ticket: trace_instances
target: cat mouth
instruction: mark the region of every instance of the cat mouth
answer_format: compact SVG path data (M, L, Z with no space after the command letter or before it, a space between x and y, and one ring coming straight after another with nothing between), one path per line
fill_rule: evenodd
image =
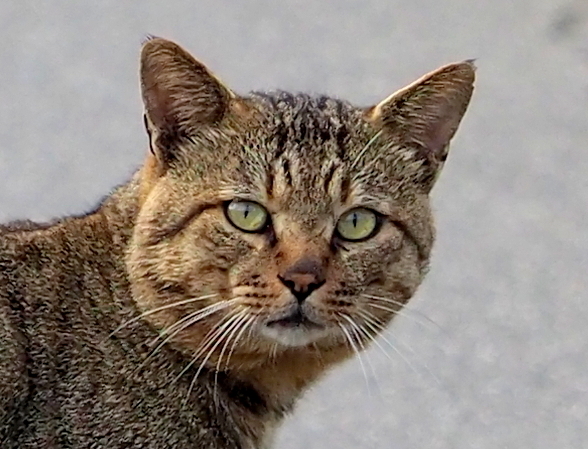
M312 328L321 329L325 326L312 320L308 317L300 307L297 307L294 311L287 315L277 319L268 321L265 326L276 328L284 328L288 329L295 328Z
M326 325L316 321L310 317L308 312L304 311L302 307L298 306L294 309L291 309L285 314L269 320L265 322L261 329L261 334L275 342L287 347L302 347L317 341L329 333Z

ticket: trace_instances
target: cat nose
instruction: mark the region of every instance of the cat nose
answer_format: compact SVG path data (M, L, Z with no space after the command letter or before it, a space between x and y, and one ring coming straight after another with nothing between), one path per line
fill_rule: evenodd
M318 258L307 256L299 260L285 271L282 275L277 276L283 284L288 287L296 298L298 303L302 303L310 294L325 284L325 266Z

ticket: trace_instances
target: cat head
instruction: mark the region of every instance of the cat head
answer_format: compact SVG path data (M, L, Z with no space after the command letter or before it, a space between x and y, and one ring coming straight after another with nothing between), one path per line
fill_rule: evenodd
M214 359L230 353L237 357L264 360L271 351L312 348L323 351L359 347L375 336L413 294L427 270L434 234L428 195L446 158L448 146L467 107L473 89L474 67L470 61L441 67L370 108L356 107L338 99L281 92L237 96L199 62L173 42L157 38L145 42L141 58L141 81L151 153L141 172L141 205L128 254L128 266L135 299L143 311L160 310L146 317L179 347Z

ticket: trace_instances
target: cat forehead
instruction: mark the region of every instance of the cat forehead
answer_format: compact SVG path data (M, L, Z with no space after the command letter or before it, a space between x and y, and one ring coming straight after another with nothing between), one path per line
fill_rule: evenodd
M360 135L367 128L367 124L362 118L362 111L344 101L326 96L315 96L278 91L267 93L254 93L250 96L262 116L261 133L267 133L270 140L274 140L274 149L278 152L294 146L304 146L307 153L315 153L328 148L340 150L337 155L343 159L345 148L350 144L349 140Z
M343 115L357 109L348 102L337 98L326 95L314 95L306 93L297 93L279 90L274 91L255 91L250 93L247 98L251 99L254 103L263 107L275 113L293 113L314 114L319 113L329 115Z
M387 164L397 165L390 159L390 138L376 139L381 133L365 119L365 110L354 106L345 101L326 96L316 96L279 91L267 93L253 93L246 99L258 112L258 118L247 129L236 132L220 145L213 134L207 144L207 169L199 183L215 185L227 196L257 200L264 204L272 203L275 209L284 212L301 222L315 223L326 215L331 216L352 205L373 205L391 200L397 183L406 176L400 166L391 169ZM187 151L190 155L189 170L204 167L198 160L203 156L202 151Z
M360 145L364 137L366 125L361 118L361 111L346 102L325 96L314 96L284 92L254 93L251 97L262 114L261 126L250 137L251 143L263 153L263 169L258 172L258 182L263 177L263 182L257 183L268 197L277 200L281 198L284 208L302 210L307 217L322 213L334 202L341 200L342 192L349 174L349 156L355 146Z

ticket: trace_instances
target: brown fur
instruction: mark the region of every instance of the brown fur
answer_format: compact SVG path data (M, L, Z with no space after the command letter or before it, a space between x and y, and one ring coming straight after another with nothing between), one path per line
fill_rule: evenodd
M141 55L141 78L151 152L141 170L91 214L42 227L26 224L0 228L0 439L3 447L139 447L258 448L268 444L271 431L303 391L326 371L365 347L414 293L426 273L434 236L428 194L445 160L448 146L469 103L475 71L471 62L448 65L428 75L371 108L358 108L337 99L283 93L255 93L243 98L230 91L208 69L175 44L160 38L146 42ZM379 228L365 241L347 241L337 234L337 219L356 206L377 211ZM225 209L234 199L253 201L265 207L271 220L259 233L243 232L228 220Z

